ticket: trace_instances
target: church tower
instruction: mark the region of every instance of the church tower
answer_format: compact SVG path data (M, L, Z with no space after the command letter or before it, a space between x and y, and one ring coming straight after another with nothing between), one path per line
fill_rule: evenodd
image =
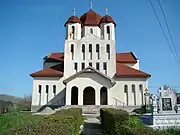
M114 76L116 72L116 57L115 36L115 30L116 24L114 20L113 20L111 16L109 16L107 10L106 11L106 15L102 17L102 16L97 13L92 9L91 9L86 13L84 14L80 17L75 16L75 12L73 16L69 17L68 21L65 23L66 31L66 37L64 49L64 76L67 77L71 76L84 69L85 68L90 66L102 73L110 77Z
M64 26L66 27L66 40L73 40L78 39L76 40L81 39L81 22L79 18L80 17L75 16L75 12L76 12L74 8L73 13L74 11L74 15L70 17L69 18L65 24Z
M106 7L106 15L101 18L100 25L102 38L105 40L114 40L115 42L115 30L116 24L114 20L113 20L111 16L108 15L108 10Z

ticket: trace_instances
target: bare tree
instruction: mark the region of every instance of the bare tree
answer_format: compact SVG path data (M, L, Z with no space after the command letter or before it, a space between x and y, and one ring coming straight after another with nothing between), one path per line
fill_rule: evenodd
M31 105L32 97L33 96L25 94L23 100L24 104L26 109L29 110L31 109Z

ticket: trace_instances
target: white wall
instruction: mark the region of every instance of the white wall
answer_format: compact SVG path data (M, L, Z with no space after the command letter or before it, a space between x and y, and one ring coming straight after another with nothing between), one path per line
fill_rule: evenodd
M78 71L82 70L81 69L81 63L84 62L86 66L85 66L86 68L89 64L89 62L92 62L93 67L96 68L96 62L99 62L100 64L100 70L102 73L106 73L105 72L103 69L103 62L107 62L107 75L111 77L115 74L116 70L116 54L115 41L109 40L102 40L90 34L80 40L66 40L65 42L65 46L64 67L64 76L67 77L68 77L76 73L76 72L74 69L74 63L77 62L78 64ZM100 48L100 59L97 59L96 46L96 44L99 44ZM110 60L108 60L108 56L106 52L106 45L109 44L110 46ZM82 53L82 44L85 44L85 60L83 60ZM89 59L89 54L90 56L89 49L89 44L92 44L92 60ZM74 60L72 60L72 54L70 48L71 50L71 44L74 44Z
M46 85L50 85L49 86L48 101L52 100L54 97L53 89L53 85L56 85L56 95L62 91L65 87L65 86L62 82L62 80L65 78L61 77L63 78L55 77L35 77L33 81L33 85L32 98L32 106L37 106L41 105L39 106L46 105L47 103L47 98L46 89ZM40 98L39 89L39 85L43 86L42 87L41 94L41 104L39 104ZM64 98L64 96L59 96L62 98ZM63 103L63 99L58 99L61 100L62 100Z
M143 93L146 87L147 89L148 87L146 79L140 78L118 78L114 80L116 80L116 82L115 86L110 89L110 97L111 95L110 100L111 98L110 103L110 104L114 104L113 102L113 100L114 102L113 97L115 97L119 100L125 103L126 103L126 98L124 92L124 85L128 85L128 94L129 104L127 105L134 105L132 90L132 86L133 84L135 85L136 97L136 105L142 105L142 101L141 94L139 89L139 85L142 84L143 88ZM144 100L144 97L143 98Z

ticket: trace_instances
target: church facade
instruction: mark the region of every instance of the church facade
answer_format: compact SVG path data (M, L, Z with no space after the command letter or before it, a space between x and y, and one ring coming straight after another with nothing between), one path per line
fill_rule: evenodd
M80 17L74 15L70 17L65 24L66 34L64 48L64 52L60 52L52 53L43 59L43 69L29 75L33 78L32 103L32 112L36 111L45 105L63 106L66 105L114 105L137 106L143 105L145 103L144 98L145 89L148 89L148 79L151 75L140 70L139 67L139 60L133 52L124 52L120 53L116 52L116 45L115 34L116 24L112 17L107 14L102 16L95 12L95 11L91 9Z

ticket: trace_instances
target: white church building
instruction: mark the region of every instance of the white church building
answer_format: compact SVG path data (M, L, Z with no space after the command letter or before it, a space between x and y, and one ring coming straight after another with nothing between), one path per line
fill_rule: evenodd
M133 52L116 52L116 39L115 34L116 24L112 17L107 14L102 16L95 12L95 11L91 9L80 17L74 15L70 17L65 24L66 32L64 47L64 52L58 52L52 53L43 59L43 69L29 75L33 78L32 103L32 112L36 111L46 105L58 106L73 105L113 105L138 106L145 104L145 96L144 98L145 89L148 89L148 79L151 75L140 70L139 60Z

